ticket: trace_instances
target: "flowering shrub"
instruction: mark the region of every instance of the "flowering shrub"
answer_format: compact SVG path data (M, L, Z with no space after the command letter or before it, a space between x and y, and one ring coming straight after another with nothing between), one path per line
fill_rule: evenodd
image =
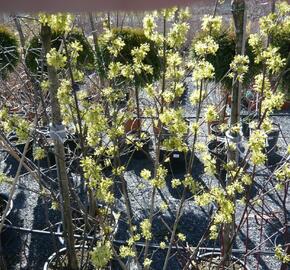
M252 200L250 192L256 180L257 169L263 169L267 161L266 144L268 136L273 130L271 112L282 105L284 96L273 88L272 79L280 76L287 63L278 46L271 43L267 47L265 41L276 32L276 21L286 17L287 6L281 5L279 16L271 15L261 20L262 33L251 35L248 42L255 56L256 64L263 67L254 78L254 89L260 98L258 121L251 122L251 134L247 143L237 140L242 131L240 123L221 125L221 133L228 130L226 138L215 137L215 142L222 146L211 150L209 142L213 136L204 137L204 126L219 119L220 110L214 105L204 106L209 94L217 88L213 81L237 85L235 79L242 86L252 79L251 67L253 62L252 55L240 55L235 53L235 38L223 30L221 17L207 15L202 20L202 33L192 44L192 56L184 50L188 37L190 13L188 9L173 8L144 14L143 29L119 28L109 28L109 21L98 38L100 48L96 48L96 61L86 62L90 57L85 43L71 37L74 33L73 17L68 14L41 14L39 18L43 28L48 27L56 41L52 41L44 57L48 67L40 83L45 99L40 108L52 118L58 116L59 124L65 125L66 131L73 134L75 149L68 159L66 155L56 161L60 176L74 175L71 185L66 187L70 192L63 202L70 202L70 196L86 206L79 211L86 217L92 218L98 229L95 236L97 240L89 254L91 262L98 269L106 268L111 261L116 259L123 269L122 263L136 263L139 268L150 269L155 264L151 244L158 252L159 248L165 252L163 269L167 268L173 253L171 248L187 246L191 239L180 228L182 213L193 206L210 206L214 210L209 212L210 223L200 244L205 240L229 237L226 243L222 241L221 246L232 243L231 234L225 235L228 227L232 225L234 238L247 217L249 209L255 211L261 194ZM13 115L4 106L0 112L1 130L7 132L15 131L20 140L25 140L32 129L31 123L17 115ZM113 206L121 209L127 232L121 236L125 238L114 243L114 225L110 221ZM289 175L289 166L285 164L276 167L268 180L274 182L278 192L287 186ZM142 152L151 162L138 161L138 173L129 168L136 161L134 155ZM25 61L33 61L35 73L40 66L40 54L32 56L32 48ZM44 148L34 145L34 160L42 160L45 156ZM192 112L178 101L187 89ZM172 188L180 197L175 200L164 199L163 192ZM135 91L134 98L124 104L125 94L129 90L144 90L140 97ZM163 222L167 230L165 236L156 234L157 219ZM126 124L138 114L138 127L128 132ZM133 210L132 203L145 204L141 217ZM285 263L288 259L282 249L277 249L276 256ZM55 150L64 149L64 145L57 138L53 138ZM245 211L240 220L235 220L237 211L245 203ZM246 147L245 160L240 161L239 154L242 143ZM99 73L87 78L87 68L96 68ZM174 173L174 160L184 170L180 173ZM142 193L144 202L134 198L134 191ZM84 199L75 193L83 184ZM192 262L196 257L190 248L186 248ZM163 219L169 212L173 218L172 223ZM195 167L195 163L201 163L202 170ZM134 174L134 185L128 180ZM195 177L195 169L200 171L199 177ZM59 202L54 201L52 207L59 206ZM220 175L220 171L225 172L224 180ZM49 110L56 104L58 110ZM64 183L63 178L59 177L60 184ZM49 108L44 108L48 99ZM50 135L56 135L52 129ZM37 170L41 176L43 170ZM34 170L33 163L28 163ZM79 83L84 87L77 88ZM42 119L37 125L44 123Z

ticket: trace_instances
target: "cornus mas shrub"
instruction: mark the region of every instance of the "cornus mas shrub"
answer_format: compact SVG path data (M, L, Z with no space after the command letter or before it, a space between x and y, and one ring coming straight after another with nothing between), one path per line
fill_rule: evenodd
M76 18L69 14L39 14L40 39L35 39L35 48L43 48L35 59L32 48L27 52L26 63L36 73L43 63L40 86L47 99L48 108L40 108L48 113L51 122L48 135L55 153L57 176L57 192L46 185L43 194L53 196L53 205L59 205L62 215L63 238L65 247L48 260L46 269L161 269L165 270L173 267L187 269L210 266L200 261L199 249L210 241L221 249L210 262L218 263L218 268L244 267L242 261L237 264L231 256L232 246L243 224L247 224L250 211L255 211L261 200L265 204L264 193L270 190L260 190L258 196L252 198L249 193L257 179L256 172L266 171L265 166L268 160L267 139L273 128L271 113L280 107L284 98L272 81L281 78L287 62L278 45L274 45L274 32L286 32L289 19L289 4L277 4L277 12L260 20L260 32L249 36L248 43L254 56L244 55L235 48L237 41L223 30L221 17L207 15L201 20L202 35L192 43L193 56L184 52L190 28L189 20L191 16L189 9L173 8L144 14L142 29L105 27L98 36L96 52L92 52L85 39L74 38ZM225 123L222 129L225 135L223 139L214 138L215 142L222 143L223 148L219 154L226 156L222 161L207 148L212 137L205 137L203 131L205 124L217 120L219 112L215 105L206 105L209 94L215 90L217 82L226 81L233 93L248 80L252 80L251 68L253 61L261 68L254 78L253 88L260 100L257 120L250 122L251 132L248 140L240 141L241 132L239 122ZM34 136L36 126L41 124L37 116L33 124L17 115L12 115L7 108L0 108L1 145L6 143L1 134L13 131L24 141ZM283 161L272 170L267 179L277 191L287 190L290 167ZM185 213L193 208L204 211L210 209L206 222L200 225L198 215L185 220L191 228L190 233L183 231ZM139 138L148 137L154 142L146 151L146 158L139 159L133 158L133 152L142 149L144 141ZM283 266L289 261L289 252L284 245L275 247L276 256ZM139 133L128 133L125 127L128 120L136 117L141 118ZM75 148L68 161L65 146L65 131L73 137ZM112 223L112 217L116 209L120 213L121 239L115 239L117 218ZM142 90L141 96L135 94L135 99L122 103L129 88ZM186 84L192 85L187 92L189 104L185 106L175 101L186 92ZM34 149L34 160L44 159L45 151L38 144ZM201 230L196 249L190 247L191 236ZM26 159L27 166L43 177L45 172ZM83 220L81 237L75 233L81 231L76 226L74 215ZM222 180L217 175L218 164L225 172L226 178ZM89 69L98 71L89 78L85 72ZM183 169L177 174L173 168L176 163ZM174 199L168 195L168 189L178 194ZM202 163L202 173L197 176L197 165ZM242 154L245 161L240 160L241 143L245 149ZM236 217L239 209L245 212L241 217ZM85 82L88 77L91 83L90 87ZM134 198L135 192L143 196ZM76 86L83 84L81 90ZM132 174L136 182L132 183ZM287 219L287 212L283 218Z

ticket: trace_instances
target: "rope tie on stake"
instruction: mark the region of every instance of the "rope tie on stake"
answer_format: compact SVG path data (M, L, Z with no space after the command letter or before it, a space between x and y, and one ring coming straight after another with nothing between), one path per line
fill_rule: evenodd
M55 140L63 144L66 138L66 131L64 125L53 125L51 122L49 126L50 127L49 132L51 139Z

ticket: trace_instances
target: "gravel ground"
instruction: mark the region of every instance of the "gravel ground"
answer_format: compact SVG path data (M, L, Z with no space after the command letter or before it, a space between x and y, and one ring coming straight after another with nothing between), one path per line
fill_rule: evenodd
M2 235L2 241L7 258L9 269L25 269L38 270L42 269L44 262L55 249L60 246L57 240L50 235L30 234L11 229L7 229ZM14 208L9 218L14 226L38 230L42 230L48 227L49 222L53 224L60 220L60 212L51 209L51 203L38 195L39 187L29 174L24 174L21 178L14 197ZM240 249L245 250L246 245L251 249L258 248L258 243L265 242L260 248L264 251L273 252L274 236L267 240L276 230L269 223L278 225L272 213L281 216L282 210L278 195L270 191L264 198L264 204L268 207L255 206L256 210L263 214L267 221L262 223L258 215L252 210L248 212L248 223L243 225L234 244L234 249ZM133 159L129 165L125 174L134 215L134 221L137 225L144 217L148 216L150 198L152 191L151 187L139 175L143 168L152 168L152 164L146 159ZM183 233L187 236L187 245L192 246L197 244L208 223L213 207L202 208L195 205L193 200L188 195L177 231ZM180 198L180 192L172 189L170 184L171 176L167 180L166 187L156 194L155 210L159 209L162 202L167 203L169 208L162 214L163 222L160 213L155 215L153 222L153 231L155 236L152 244L156 244L170 236L163 221L170 225L174 223L174 218ZM274 164L285 152L290 139L290 112L281 112L274 115L273 120L280 124L283 136L279 138L277 155L269 159ZM254 270L259 264L259 269L268 270L279 269L279 262L271 255L250 255L246 257L249 268ZM271 184L266 181L271 172L268 168L262 168L255 180L255 187L251 190L252 196L260 190L267 191L271 189ZM195 179L208 183L216 183L215 179L204 175L203 165L197 155L194 166L193 175ZM11 158L7 158L6 154L2 153L0 157L2 169L9 175L14 176L17 168L17 162ZM153 269L160 270L165 256L166 252L152 247L151 251L154 259ZM125 239L127 227L121 217L116 239L120 240ZM168 269L176 270L181 269L176 255L170 261ZM116 188L117 197L116 206L120 211L124 210L124 202ZM237 204L236 221L239 222L245 207L241 204ZM186 100L185 107L187 116L195 116L195 111ZM1 183L0 192L8 193L10 187ZM203 245L209 247L216 247L219 243L207 242ZM207 128L203 126L204 134L199 135L201 140L206 139ZM182 178L184 172L176 172L174 178ZM80 179L73 174L74 183L78 183ZM288 200L287 206L289 212L290 205Z

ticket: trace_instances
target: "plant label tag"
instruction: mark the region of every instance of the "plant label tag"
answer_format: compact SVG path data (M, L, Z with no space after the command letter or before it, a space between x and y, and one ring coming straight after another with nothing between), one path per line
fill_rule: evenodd
M179 158L179 154L173 154L173 158Z

